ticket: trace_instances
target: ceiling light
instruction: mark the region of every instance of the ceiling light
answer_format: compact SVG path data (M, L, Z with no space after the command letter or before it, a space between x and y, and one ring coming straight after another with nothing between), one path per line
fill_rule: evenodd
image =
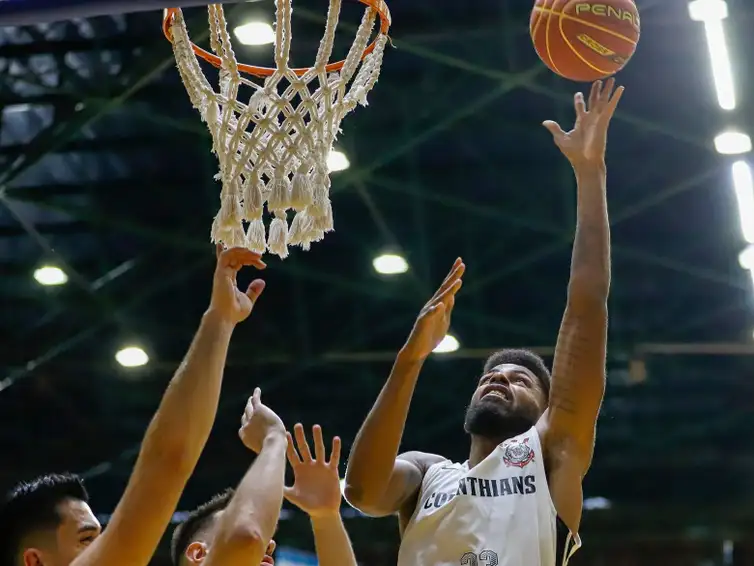
M275 32L270 24L262 22L250 22L234 28L234 34L240 43L244 45L264 45L274 43L275 39Z
M34 277L39 284L47 286L56 286L65 284L68 280L66 273L61 269L55 266L44 266L35 270Z
M732 164L732 174L738 205L741 228L745 241L754 245L754 184L751 169L746 161L741 160Z
M750 270L754 270L754 243L742 251L739 256L739 262L742 268Z
M327 165L330 172L335 172L342 171L350 167L350 163L347 157L343 152L336 150L330 150L327 160Z
M728 9L725 0L696 0L688 4L689 15L693 21L703 22L712 70L712 75L720 107L725 110L733 110L736 106L736 100L733 76L723 22L728 16Z
M746 153L752 151L752 144L751 139L746 133L732 131L722 133L715 137L714 144L718 153L728 155L734 155Z
M612 506L611 502L607 499L603 497L588 497L583 500L583 508L586 510L603 510L610 509Z
M435 353L448 353L453 352L458 350L460 346L458 341L453 335L447 334L435 348L433 351Z
M117 352L115 356L116 360L121 366L129 368L143 366L147 364L149 360L149 357L143 349L137 346L132 346L123 348Z
M727 3L723 0L694 0L688 4L689 17L694 21L706 22L726 19L728 15Z
M728 48L722 20L713 20L704 22L708 51L711 63L713 80L719 106L725 110L733 110L736 106L736 100L733 76Z
M405 273L409 267L407 262L401 255L393 254L383 254L373 259L373 266L376 272L383 275L395 275Z

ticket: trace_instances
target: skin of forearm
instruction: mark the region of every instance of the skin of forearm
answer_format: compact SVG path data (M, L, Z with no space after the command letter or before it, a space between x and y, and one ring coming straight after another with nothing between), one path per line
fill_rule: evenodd
M312 517L311 522L314 535L316 552L319 566L356 566L357 564L351 543L339 512L336 511L330 515Z
M153 553L183 491L209 435L217 407L224 364L233 327L211 313L206 313L184 360L176 372L148 429L132 475L123 497L118 505L108 528L75 562L81 566L93 564L129 565L146 564Z
M229 564L260 564L276 528L282 504L287 441L283 430L268 435L263 444L259 454L243 478L229 504L220 517L211 552L205 562L209 566Z
M261 451L239 485L222 519L231 529L248 530L267 544L274 534L278 521L283 500L286 459L285 454L287 443L284 431L269 434L265 440Z
M572 256L569 290L569 297L584 296L595 298L606 298L609 292L610 280L610 232L606 196L606 169L603 163L582 165L575 168L577 183L577 223Z
M390 375L377 400L364 422L355 439L350 455L346 476L347 495L352 502L377 501L387 487L399 448L412 397L420 371L423 365L423 360L415 360L400 352L397 358Z
M234 325L211 311L207 311L203 317L193 341L185 357L168 386L161 403L150 425L141 452L149 450L170 457L175 465L185 464L192 468L198 459L209 436L217 410L225 362Z

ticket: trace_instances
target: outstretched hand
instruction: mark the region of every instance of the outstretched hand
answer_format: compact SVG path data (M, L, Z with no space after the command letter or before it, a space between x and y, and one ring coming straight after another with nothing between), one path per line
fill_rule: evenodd
M329 460L327 461L321 426L315 424L312 430L315 452L313 457L302 425L299 423L294 426L295 444L291 432L287 433L288 441L287 456L294 473L294 486L284 488L284 497L312 517L317 517L339 513L341 501L341 491L338 470L341 448L341 439L334 436Z
M239 430L239 436L246 447L258 454L262 449L265 439L275 434L279 434L281 438L285 432L285 428L282 421L278 415L261 401L261 389L257 387L248 401L243 415L241 421L241 426Z
M624 87L619 87L613 92L615 80L611 78L603 85L602 81L595 82L592 86L587 106L581 91L574 96L574 105L576 113L576 119L573 129L566 133L555 121L546 121L542 124L553 136L555 143L575 168L580 165L599 165L604 163L607 134L608 127L624 91Z
M453 308L455 303L455 296L462 286L462 277L465 271L465 265L459 257L454 263L449 273L441 285L429 301L424 306L420 312L407 342L402 350L414 360L425 360L442 340L448 332Z
M214 276L210 310L216 313L225 320L233 324L243 321L249 316L257 299L258 299L265 287L265 282L260 279L252 280L245 293L238 289L236 277L241 268L247 266L252 266L260 270L267 267L259 254L243 248L236 248L224 249L219 244L216 249L217 263Z

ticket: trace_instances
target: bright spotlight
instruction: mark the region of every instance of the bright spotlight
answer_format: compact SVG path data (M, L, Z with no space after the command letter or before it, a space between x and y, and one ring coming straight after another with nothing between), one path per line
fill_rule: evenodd
M754 184L751 169L746 161L741 160L732 164L732 174L738 205L741 228L745 241L754 245Z
M438 354L443 353L448 353L453 352L458 350L460 346L458 341L453 335L447 334L435 348L433 352Z
M262 22L250 22L234 28L234 34L240 43L244 45L250 45L254 46L272 44L275 40L275 32L270 24Z
M350 167L350 163L347 157L343 152L336 150L331 150L328 156L327 161L327 165L330 172L335 172L342 171Z
M739 256L739 262L742 268L754 271L754 243L742 251Z
M751 139L746 133L732 131L722 133L715 137L714 144L718 153L726 155L736 155L746 153L752 151L752 144Z
M123 348L117 352L115 356L116 360L121 366L129 368L143 366L147 364L149 360L147 353L141 348L137 346L132 346Z
M704 23L707 40L709 56L711 61L713 78L719 105L723 110L733 110L736 106L736 100L734 82L727 44L722 20L712 20Z
M394 275L406 273L409 267L407 262L401 255L393 254L383 254L373 259L373 266L376 272L383 275Z
M612 506L611 502L607 499L603 497L590 497L583 500L583 508L586 510L606 510L611 508Z
M56 286L66 284L69 278L63 270L55 266L51 266L47 265L39 268L35 270L34 275L35 280L40 284L46 286Z
M718 20L722 20L728 17L727 3L723 0L694 0L688 4L689 17L694 21L704 22Z
M736 99L732 69L725 34L724 21L728 16L728 8L725 0L696 0L688 4L689 14L692 20L703 23L705 31L713 78L719 104L723 110L733 110L736 106Z

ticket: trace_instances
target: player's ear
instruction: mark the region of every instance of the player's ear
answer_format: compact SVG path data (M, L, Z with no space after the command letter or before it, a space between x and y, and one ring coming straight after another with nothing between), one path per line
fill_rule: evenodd
M190 564L200 564L206 558L207 554L207 547L205 543L196 541L190 544L187 548L185 554L186 558Z
M22 556L23 560L24 566L44 566L44 562L42 558L42 554L41 551L35 548L29 548L24 551Z

